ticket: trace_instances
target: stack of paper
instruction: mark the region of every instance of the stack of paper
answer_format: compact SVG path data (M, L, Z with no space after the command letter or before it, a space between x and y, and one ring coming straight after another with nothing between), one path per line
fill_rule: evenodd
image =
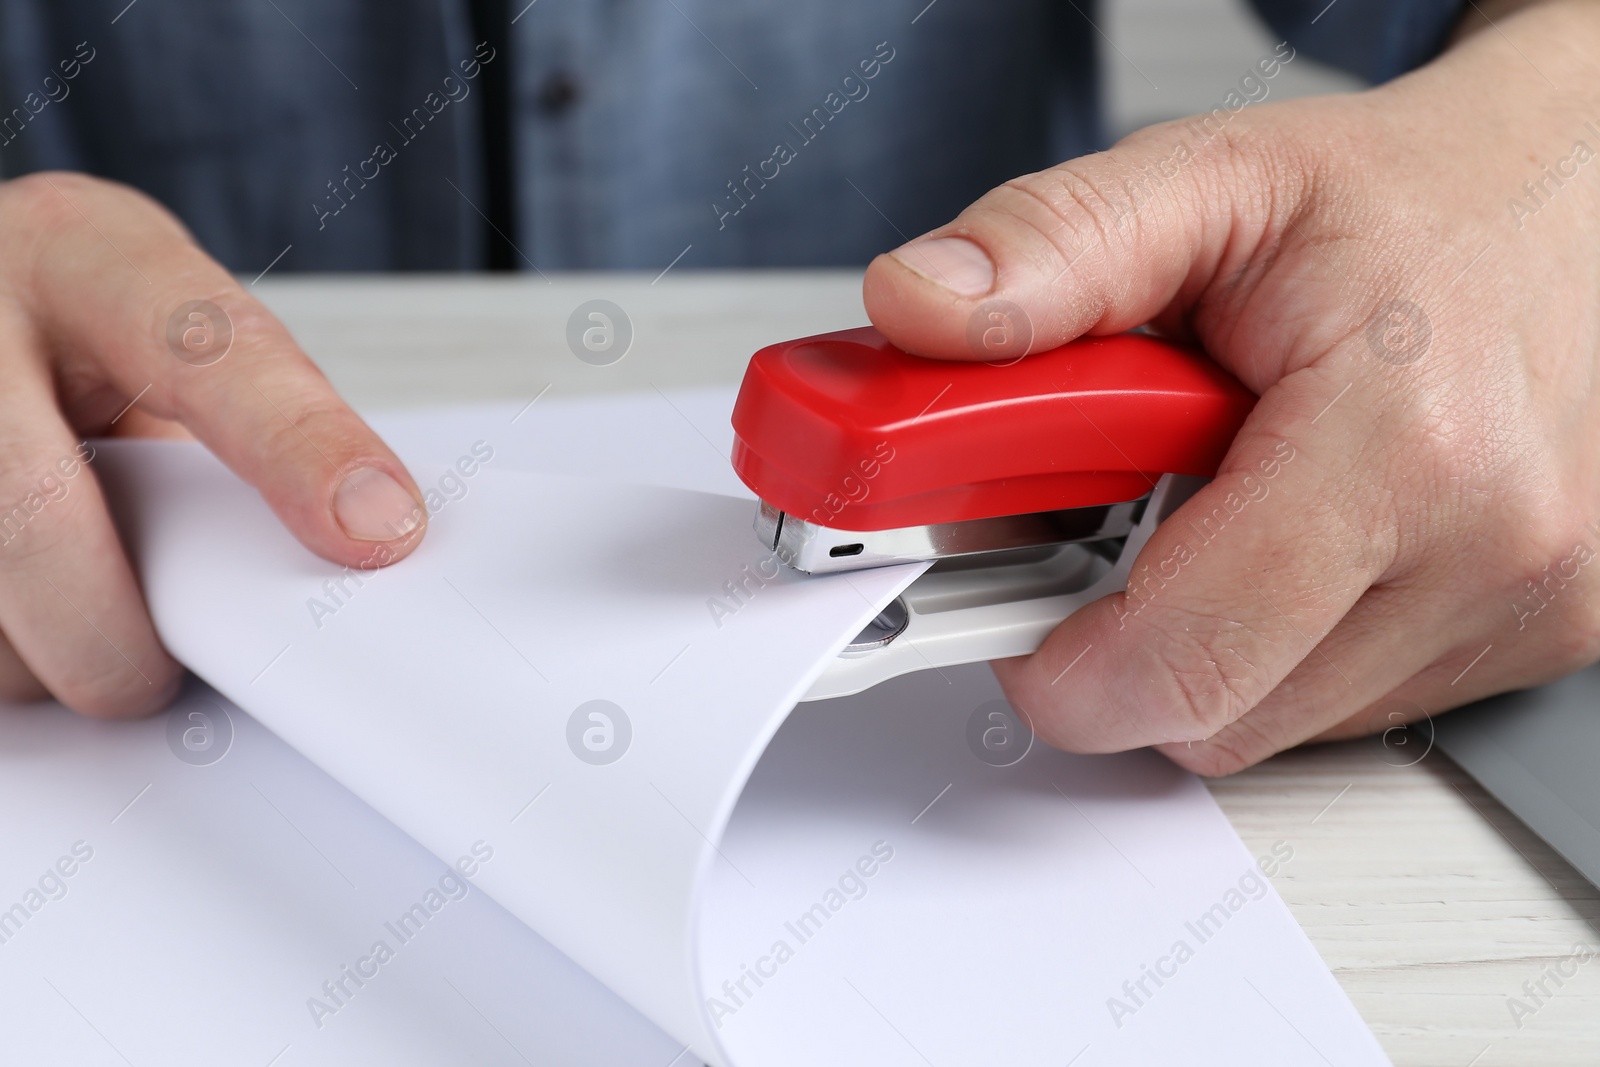
M1383 1055L1201 785L1156 756L1072 757L1033 744L1000 761L976 737L1005 718L999 691L984 666L909 676L853 698L793 706L832 655L919 572L912 567L825 578L765 577L747 498L707 494L728 477L708 415L727 399L702 393L390 420L385 429L438 501L427 542L406 564L374 573L341 570L300 549L257 498L196 447L151 442L107 447L102 460L167 645L233 704L198 686L163 723L118 727L80 722L54 709L15 710L3 723L0 811L25 829L0 871L20 895L74 846L95 850L0 947L0 989L24 1010L9 1039L39 1056L70 1034L77 1062L430 1062L828 1064L1386 1063ZM650 453L657 487L617 484Z

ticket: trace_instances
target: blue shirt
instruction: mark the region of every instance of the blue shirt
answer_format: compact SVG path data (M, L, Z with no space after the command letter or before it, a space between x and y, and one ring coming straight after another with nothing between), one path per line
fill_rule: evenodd
M0 0L0 173L11 176L48 167L86 171L136 185L172 208L226 267L253 275L282 254L275 269L455 270L504 262L525 269L851 265L946 221L983 192L1009 178L1105 146L1096 97L1096 11L1090 0L924 0L896 4L848 0L522 0L134 0ZM1423 63L1439 50L1463 7L1457 0L1258 0L1260 13L1295 49L1380 81Z

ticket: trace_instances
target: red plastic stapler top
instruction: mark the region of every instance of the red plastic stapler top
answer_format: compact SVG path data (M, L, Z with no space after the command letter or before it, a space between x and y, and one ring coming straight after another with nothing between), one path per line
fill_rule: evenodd
M764 503L757 531L801 570L845 569L1039 543L1119 536L1138 515L1124 508L1119 519L1111 506L1139 501L1164 473L1211 477L1257 399L1231 376L1195 350L1140 333L1084 339L1004 364L928 359L905 354L870 326L775 344L756 353L747 369L733 414L735 471ZM1052 521L1056 532L1020 534L1015 519L1060 512L1079 513Z

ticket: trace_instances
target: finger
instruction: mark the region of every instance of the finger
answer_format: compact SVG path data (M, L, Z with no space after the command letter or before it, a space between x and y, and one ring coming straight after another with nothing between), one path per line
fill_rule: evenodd
M32 352L33 340L18 307L0 304L0 370L8 386L0 395L0 608L0 625L21 664L66 706L93 716L137 715L154 711L170 701L180 684L182 669L162 648L96 482L86 463L92 450L78 442L58 414L47 366Z
M1170 123L1140 131L1112 149L1012 180L983 196L950 223L872 261L863 283L868 316L893 343L916 354L949 358L990 358L968 342L968 324L985 300L1004 299L1016 305L1032 326L1032 351L1056 346L1083 334L1119 332L1149 322L1181 296L1189 301L1213 280L1238 268L1299 201L1293 179L1237 135L1197 137L1192 124ZM1229 133L1244 127L1248 119L1239 119ZM1254 192L1271 187L1271 198Z
M314 552L344 565L382 564L400 558L416 545L427 520L417 487L399 460L342 400L272 314L194 244L186 232L163 210L131 190L75 175L41 174L8 183L0 195L22 199L30 231L20 236L37 252L19 289L40 322L51 351L62 357L96 362L124 407L131 400L156 417L179 421L261 494L289 529ZM94 314L84 314L84 293L94 293Z
M1308 425L1322 395L1337 392L1314 370L1289 378L1263 395L1214 479L1157 528L1133 562L1127 589L1086 606L1064 621L1033 656L996 663L996 675L1046 741L1069 750L1095 752L1209 738L1250 712L1314 651L1394 559L1398 550L1385 497L1351 474L1365 462L1338 443L1361 439L1333 413L1315 428Z
M1548 682L1593 663L1600 648L1600 581L1588 566L1596 559L1586 504L1541 493L1527 501L1512 493L1495 505L1504 526L1463 546L1421 552L1406 570L1389 574L1372 588L1319 646L1317 656L1307 658L1249 714L1204 741L1163 749L1186 768L1207 774L1227 774L1294 744L1384 732L1493 694ZM1445 509L1422 504L1428 515L1413 514L1413 527L1449 529L1459 524Z
M159 418L133 405L111 427L111 436L133 438L195 441L194 436L180 423L171 420Z
M1578 544L1552 554L1557 563L1530 580L1516 583L1485 598L1500 625L1487 627L1476 617L1431 661L1373 703L1335 721L1310 739L1319 741L1344 739L1385 730L1399 723L1430 719L1450 710L1500 693L1547 684L1595 663L1600 643L1600 578L1578 569L1596 560L1587 531L1572 539Z
M1393 696L1401 686L1449 653L1458 638L1454 625L1460 612L1422 597L1416 582L1401 582L1371 588L1323 641L1247 714L1206 739L1158 745L1163 754L1190 771L1210 777L1232 774L1277 752L1321 736L1348 722L1357 733L1381 732L1409 721L1404 708L1396 715ZM1395 641L1397 632L1408 635L1405 641Z
M48 699L49 692L21 659L9 641L0 634L0 701L8 703L28 703Z

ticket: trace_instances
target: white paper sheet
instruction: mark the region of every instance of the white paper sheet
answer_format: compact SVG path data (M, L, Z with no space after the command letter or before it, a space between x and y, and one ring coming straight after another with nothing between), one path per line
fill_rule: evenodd
M751 532L749 502L679 490L609 485L479 469L434 516L425 544L402 566L354 576L311 556L280 528L258 497L197 446L159 441L107 445L99 462L120 503L154 617L173 653L438 856L452 856L479 838L504 841L479 885L650 1018L712 1061L715 1053L692 977L694 903L701 876L717 857L714 843L766 741L827 661L922 569L908 566L819 579L778 572ZM609 730L622 758L598 767L576 754L588 729ZM422 484L445 484L445 473L421 469ZM739 605L732 615L711 610L715 602Z
M1015 764L997 766L978 758L969 742L972 720L986 721L1002 695L986 665L904 676L854 697L800 705L776 737L747 786L720 847L734 866L714 871L701 916L701 979L729 1062L770 1067L851 1064L897 1067L991 1063L1017 1067L1273 1064L1277 1067L1378 1065L1388 1061L1262 872L1198 781L1152 752L1082 758L1034 744ZM1294 862L1286 842L1266 867Z
M272 734L196 681L168 713L141 722L91 722L52 703L0 709L0 1040L0 1064L331 1067L353 1064L417 1067L459 1062L488 1067L664 1067L684 1045L663 1033L471 883L449 878L451 869ZM441 886L440 905L419 930L392 931L394 923ZM393 954L379 964L372 956L379 941ZM479 865L479 875L500 860L497 851ZM347 978L346 968L377 973ZM343 983L331 997L323 983Z
M768 738L807 679L901 578L846 593L798 579L770 584L704 638L704 663L665 640L734 563L755 559L747 503L500 475L513 464L621 478L639 469L684 488L726 489L725 397L630 397L625 421L598 400L379 419L426 485L454 490L423 463L451 463L477 440L493 440L498 458L439 513L423 554L348 593L317 629L305 601L338 572L297 549L251 496L175 445L106 450L138 512L146 579L169 643L297 747L444 859L492 839L496 854L444 916L462 933L459 954L404 954L321 1030L312 1030L304 998L375 917L401 911L440 871L335 785L240 717L277 777L247 776L282 808L262 824L261 796L210 768L176 768L232 787L184 794L207 808L205 826L240 830L219 858L179 831L194 822L162 807L148 834L109 871L98 905L70 895L75 937L97 944L131 913L159 917L97 968L90 949L62 956L83 1024L138 1045L132 1062L219 1062L299 1025L284 1062L352 1061L664 1065L690 1043L709 1062L734 1065L1235 1063L1384 1064L1384 1057L1202 787L1150 753L1082 759L1035 747L1015 766L989 767L967 745L969 721L999 696L985 667L905 677L856 698L804 705ZM547 708L565 711L597 691L630 710L635 736L622 760L598 767L577 760ZM36 775L0 797L9 822L50 770L28 750L67 742L76 779L108 750L86 761L81 729L122 731L51 714L36 721L59 724L3 760ZM162 990L180 990L219 1020L189 1059L169 1054L175 1027L154 1025ZM333 882L326 859L359 856L385 891L379 903L300 889L293 908L277 905L280 886ZM48 1019L70 1018L40 959L8 957L0 944L0 974ZM530 934L504 934L512 919L486 899L493 896L671 1031L666 1038ZM156 958L143 1016L106 1007L140 967L140 951ZM67 828L53 816L1 872L21 877ZM166 935L190 910L233 933L200 965L212 942ZM114 775L153 783L113 828L122 832L167 782L125 765ZM177 852L171 910L142 889ZM1183 939L1194 950L1159 987L1146 974ZM440 1010L442 976L461 986L460 1020ZM721 827L747 771L770 741L724 832ZM806 913L818 926L803 943L785 926ZM1186 926L1209 913L1216 928L1204 942ZM729 697L765 687L767 709ZM723 982L749 991L729 1014ZM794 955L773 965L773 942L788 938ZM643 512L664 519L646 531L625 521ZM793 587L818 616L796 620ZM273 867L252 895L251 864ZM252 954L270 961L257 972L238 968ZM873 874L840 882L867 857ZM82 818L115 799L109 786ZM701 670L675 688L679 667Z

